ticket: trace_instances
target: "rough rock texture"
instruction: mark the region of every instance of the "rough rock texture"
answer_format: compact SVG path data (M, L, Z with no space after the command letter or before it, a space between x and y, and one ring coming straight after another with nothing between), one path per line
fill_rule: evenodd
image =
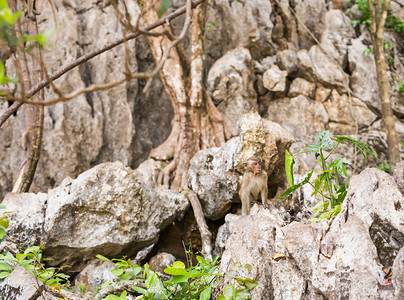
M258 281L259 285L253 292L253 299L402 299L402 281L404 234L404 218L403 207L404 199L391 176L377 169L366 169L360 174L352 177L348 194L342 206L342 211L332 222L312 223L307 224L294 222L287 225L279 221L273 213L254 205L251 216L226 218L226 224L222 226L220 245L226 243L221 265L222 270L232 270L241 276L247 276ZM391 283L387 277L382 267L393 267L393 279ZM282 253L287 257L278 261L271 260L275 253ZM239 266L250 263L252 269L249 273Z
M82 270L83 262L93 259L98 254L114 257L122 255L132 256L142 248L157 241L160 231L166 227L185 212L189 205L187 199L182 194L159 187L155 187L149 182L142 181L144 174L141 167L134 171L126 167L120 162L101 164L83 173L75 180L67 179L58 187L49 191L47 195L41 194L37 195L33 194L13 195L7 196L3 203L7 206L7 210L14 211L10 216L11 227L9 234L14 235L16 230L25 232L25 220L30 213L21 203L20 197L37 206L30 206L31 211L43 212L42 219L37 212L35 216L36 227L30 226L32 222L28 222L27 232L38 230L34 232L45 246L44 252L47 257L55 259L49 263L53 265L65 264L73 266L69 271ZM27 242L27 239L21 241Z
M290 135L279 125L261 118L257 113L249 113L243 115L238 124L239 128L240 136L229 140L224 146L200 151L192 158L189 173L188 187L192 189L198 196L201 202L205 216L210 219L216 220L224 216L230 207L232 201L238 201L239 176L243 171L242 163L255 154L261 155L266 162L265 167L269 175L269 186L276 189L280 183L284 181L284 152L290 145L293 140Z
M105 92L96 92L78 96L74 100L45 107L43 146L32 190L45 192L50 188L60 184L65 177L76 177L84 171L102 162L120 160L127 166L135 167L148 156L149 151L163 142L171 130L172 108L167 96L164 91L160 79L156 78L153 83L153 88L146 96L141 92L145 82L135 80L115 87ZM122 36L121 28L114 14L112 5L102 9L100 1L68 1L55 3L59 29L48 41L56 47L44 52L47 68L50 73L82 55ZM87 62L56 81L57 85L63 93L67 94L93 83L97 84L119 80L123 75L125 60L125 50L122 45ZM24 151L22 147L22 138L24 131L24 106L3 125L0 131L0 159L2 163L0 170L0 199L10 190L24 158ZM154 64L146 38L128 41L130 59L128 63L132 71L150 71ZM50 4L44 3L42 12L39 18L39 28L42 32L55 27ZM129 9L134 16L140 11L135 1L127 1ZM45 96L48 101L55 97L48 86L45 90ZM0 106L0 114L8 107L3 102Z
M149 262L150 267L154 270L162 274L165 274L164 271L168 266L172 266L176 260L175 256L169 253L165 252L161 252L151 258Z
M98 259L94 259L89 262L86 266L74 279L72 283L76 287L75 291L76 293L80 292L79 289L79 285L85 285L87 292L95 292L95 290L101 287L104 283L109 282L114 282L118 280L118 277L112 273L112 270L115 269L115 264L112 262Z
M393 273L392 278L393 284L395 287L394 299L396 300L403 299L404 297L404 247L402 247L395 259L392 270Z
M287 71L281 71L277 65L272 65L271 68L266 71L263 75L263 83L264 87L271 91L276 92L284 92L286 87L286 81Z
M207 80L207 89L211 96L213 101L220 111L224 116L225 124L233 137L238 134L237 128L237 121L242 113L257 109L257 96L253 86L254 78L254 74L252 71L252 59L249 51L244 48L237 48L228 52L214 63L209 72Z
M271 276L272 270L271 263L271 259L275 251L274 235L277 229L280 226L275 217L260 210L252 210L250 215L241 217L233 224L231 234L226 243L226 249L223 253L220 270L224 272L227 272L232 270L238 272L238 276L245 278L250 278L258 281L258 286L252 291L252 299L271 299L273 291L271 281ZM241 267L248 264L252 267L250 271Z
M41 281L37 281L24 267L18 266L4 281L0 282L0 300L34 300L38 298L41 294L41 290L44 290L44 285Z

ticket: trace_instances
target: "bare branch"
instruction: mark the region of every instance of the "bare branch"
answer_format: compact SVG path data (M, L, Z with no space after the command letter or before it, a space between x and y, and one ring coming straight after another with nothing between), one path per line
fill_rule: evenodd
M113 48L139 36L147 34L152 35L156 33L150 33L150 31L158 27L167 23L186 12L189 6L187 5L181 8L180 8L155 22L146 26L142 29L138 29L138 31L129 34L125 37L116 40L98 49L93 50L74 61L64 66L34 86L25 94L25 99L30 98L47 85L81 64ZM7 109L0 118L0 128L4 123L23 103L14 104ZM101 89L109 88L117 84L122 83L120 79L118 81L112 84L98 85L94 85L87 88L89 89L84 89L83 92L93 91L97 89L97 86ZM188 1L191 3L191 7L194 8L207 0L195 0L193 1ZM150 78L151 74L136 74L131 76L132 78ZM38 103L31 100L24 100L24 102L44 105L53 103L44 102ZM65 101L73 98L71 93L71 95L65 97ZM77 96L79 93L72 93ZM153 73L158 73L155 69ZM21 98L16 100L22 100Z

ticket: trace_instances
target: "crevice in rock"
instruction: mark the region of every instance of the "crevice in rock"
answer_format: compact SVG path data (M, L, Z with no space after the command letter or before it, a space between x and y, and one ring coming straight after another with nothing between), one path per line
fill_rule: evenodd
M371 238L373 242L376 247L379 259L383 266L387 267L391 267L398 252L404 244L404 234L392 226L388 220L383 220L377 215L373 215L373 222L369 229L369 233Z

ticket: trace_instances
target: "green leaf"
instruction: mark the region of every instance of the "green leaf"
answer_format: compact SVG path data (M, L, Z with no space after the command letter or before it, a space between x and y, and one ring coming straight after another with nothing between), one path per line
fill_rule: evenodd
M333 215L336 216L340 213L341 209L341 205L335 205L337 206L333 206L335 207L331 210Z
M178 261L174 263L173 266L169 266L163 271L166 273L172 275L177 275L190 276L189 272L186 271L184 263Z
M312 218L308 220L310 221L308 222L319 222L319 219L317 218Z
M318 203L314 206L313 211L313 212L317 214L321 214L323 212L328 208L329 204L329 202L323 201Z
M199 297L200 300L209 300L211 296L211 288L210 286L206 288L201 292L201 293Z
M235 300L242 300L251 299L251 295L249 291L244 289L238 289L235 294L234 299Z
M254 289L257 285L258 284L255 280L248 278L244 279L238 278L236 280L239 285L243 286L248 289Z
M378 158L370 149L360 142L344 136L334 136L332 137L336 138L336 142L341 143L345 141L348 141L354 144L358 147L362 154L366 162L367 162L367 157L365 151L372 155L376 160L380 160Z
M315 138L316 140L320 145L320 147L321 149L332 148L334 143L333 142L330 136L330 134L328 130L324 130L317 134Z
M109 261L111 261L109 259L102 255L98 254L97 253L96 257L102 260Z
M279 199L281 199L286 196L290 194L302 186L308 183L309 182L311 177L312 177L313 171L311 171L305 178L302 182L296 185L290 187L283 193L279 196Z
M0 225L3 226L6 230L9 226L9 221L7 217L1 217L0 220Z
M233 285L229 284L228 284L224 287L223 292L223 296L227 299L232 299L232 298L234 295L236 291L235 287Z
M0 9L2 10L8 8L8 5L7 0L0 0Z
M0 209L5 209L6 207L4 204L0 204Z
M113 269L111 272L118 277L123 274L124 270L122 269Z
M161 5L158 11L158 17L161 18L167 10L172 4L172 1L170 0L161 0Z
M189 278L189 276L179 275L176 275L172 276L169 280L169 282L174 284L178 283L187 282Z
M320 222L326 220L326 219L329 220L333 214L333 211L327 211L320 215L319 220Z
M288 182L290 186L293 186L294 184L294 180L293 167L295 163L294 157L290 154L288 150L286 150L285 153L285 168Z
M306 149L311 152L319 152L320 148L320 145L314 144L310 144L306 146Z
M41 246L32 246L28 248L24 251L25 256L26 255L30 253L36 254L37 253L41 251L43 247Z

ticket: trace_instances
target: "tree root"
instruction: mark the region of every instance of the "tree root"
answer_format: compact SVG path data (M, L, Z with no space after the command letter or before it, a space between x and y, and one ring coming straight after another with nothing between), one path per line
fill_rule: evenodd
M193 209L194 214L196 222L197 222L198 228L201 234L202 246L202 252L205 259L212 259L212 246L211 242L212 236L211 232L210 232L204 216L201 204L195 192L189 190L184 193L189 200Z

